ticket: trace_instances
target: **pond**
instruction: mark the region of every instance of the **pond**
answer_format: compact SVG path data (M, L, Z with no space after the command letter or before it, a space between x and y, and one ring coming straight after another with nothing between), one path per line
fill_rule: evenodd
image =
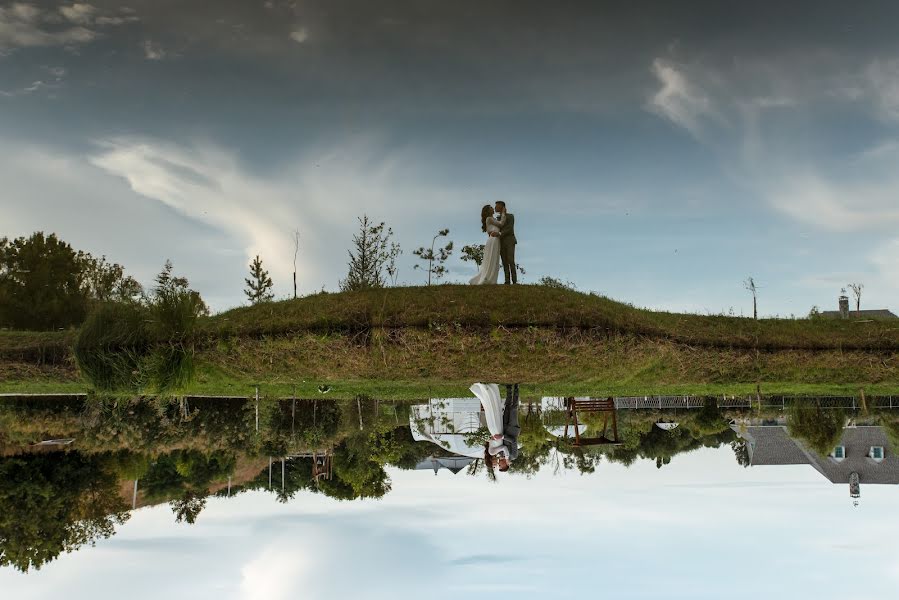
M899 411L873 398L863 408L840 398L779 399L758 404L725 398L614 398L610 406L582 399L519 398L517 452L506 473L485 464L485 415L474 397L397 403L362 397L352 400L253 398L128 398L78 397L0 398L0 586L4 598L107 597L338 598L456 597L466 594L511 594L523 598L611 595L627 598L803 597L811 591L819 598L888 597L899 581L899 569L886 541L899 535L899 522L892 518L899 481L899 460L893 454ZM832 443L829 453L814 449Z

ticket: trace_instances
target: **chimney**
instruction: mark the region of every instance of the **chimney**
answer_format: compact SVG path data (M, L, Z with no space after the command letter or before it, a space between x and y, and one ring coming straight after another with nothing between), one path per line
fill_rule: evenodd
M849 298L844 294L839 296L839 307L840 317L843 319L849 319Z

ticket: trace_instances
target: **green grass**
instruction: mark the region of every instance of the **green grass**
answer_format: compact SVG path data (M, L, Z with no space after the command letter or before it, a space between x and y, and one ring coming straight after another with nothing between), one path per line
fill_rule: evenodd
M497 286L489 288L452 285L428 287L393 288L336 294L319 294L303 298L234 309L200 321L198 330L213 340L225 336L254 336L314 331L361 330L373 327L411 327L426 328L456 326L477 328L572 327L634 334L698 345L771 349L793 348L806 349L899 349L899 321L856 322L825 319L754 319L738 317L657 312L638 308L601 296L539 286Z
M316 397L318 384L331 385L333 397L346 398L361 393L394 399L463 395L472 380L524 381L533 393L550 395L745 394L761 386L763 394L855 394L863 386L868 393L899 394L899 321L862 322L829 320L753 319L654 312L636 308L599 296L537 286L474 288L467 286L437 286L429 288L397 288L340 294L320 294L300 299L240 308L198 321L195 332L194 378L190 383L173 385L170 393L243 395L259 383L271 395L289 395L296 384L300 395ZM70 356L59 357L60 348L71 348L73 332L39 334L0 332L0 392L87 389ZM36 367L32 360L48 348L53 348L56 365Z
M46 332L18 331L0 330L0 362L7 361L21 361L39 364L54 364L64 361L70 354L77 334L77 330L70 330Z

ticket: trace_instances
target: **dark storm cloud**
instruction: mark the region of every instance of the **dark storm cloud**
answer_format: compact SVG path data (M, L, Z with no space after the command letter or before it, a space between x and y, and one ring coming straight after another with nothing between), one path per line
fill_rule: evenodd
M899 155L899 41L894 31L899 4L882 1L855 6L842 2L617 2L257 1L93 0L89 2L0 2L0 144L10 158L0 169L10 184L1 203L17 234L48 226L129 263L150 275L166 257L147 231L173 231L172 255L201 278L219 307L238 300L243 257L261 251L283 277L289 228L302 227L307 246L307 289L337 283L345 254L335 240L348 240L357 213L372 212L394 224L407 248L419 245L425 229L449 226L466 236L483 200L504 197L541 226L524 233L523 259L544 273L567 267L589 282L635 281L622 295L648 303L692 276L708 255L697 241L692 264L685 259L684 235L697 239L722 230L755 246L754 232L800 227L831 232L875 231L854 257L822 255L835 241L823 238L799 273L872 265L871 278L887 279L899 247L882 233L899 223L893 199L899 183L889 166ZM563 236L578 245L605 227L614 245L611 267L567 260L556 242ZM734 268L756 271L753 260L768 264L794 248L781 240L751 260L724 254L707 272L731 279ZM135 211L153 223L129 238L127 215ZM571 252L588 257L595 249L584 246Z
M36 36L54 36L71 51L57 50L54 60L69 71L64 87L53 93L79 115L78 123L63 119L59 101L29 106L23 110L67 129L77 128L93 134L151 128L174 136L234 132L232 139L253 139L252 130L281 141L286 132L315 135L340 129L349 132L386 120L407 121L522 113L599 113L614 117L641 110L646 94L657 82L650 68L655 58L673 53L677 58L715 66L768 61L774 55L792 54L808 63L808 54L827 52L854 66L848 57L874 47L881 51L897 43L888 17L898 12L894 3L870 3L862 11L840 3L798 2L766 8L747 3L507 2L249 2L245 1L181 2L144 0L130 3L125 13L118 2L14 4L2 13L8 22L16 12L43 15L30 19ZM51 59L47 52L32 54L13 44L10 56L0 70L16 78L6 88L23 89L42 79L40 71ZM100 22L127 18L115 26ZM75 36L80 40L66 44L62 40Z

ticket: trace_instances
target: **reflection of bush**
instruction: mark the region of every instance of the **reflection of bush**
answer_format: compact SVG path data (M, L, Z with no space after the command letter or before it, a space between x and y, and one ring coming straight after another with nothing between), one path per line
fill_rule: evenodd
M83 428L74 435L81 450L127 449L156 455L174 447L186 447L209 451L219 449L251 449L256 444L253 423L253 406L243 399L164 400L145 398L90 398L87 403L83 418Z
M811 449L823 456L829 455L839 443L842 437L842 431L846 421L846 415L844 409L834 408L822 408L819 402L801 404L795 402L790 408L787 414L787 423L790 435L800 439Z
M324 446L336 436L341 420L341 410L335 401L291 399L274 401L272 407L267 407L270 411L264 423L262 453L271 456L282 456L290 453L291 448L311 449Z
M32 568L37 569L63 552L70 552L85 544L93 544L97 539L110 537L114 532L114 526L125 522L128 517L124 504L117 492L117 481L107 457L98 455L90 457L75 453L56 453L17 456L0 460L0 565L10 565L24 572Z

